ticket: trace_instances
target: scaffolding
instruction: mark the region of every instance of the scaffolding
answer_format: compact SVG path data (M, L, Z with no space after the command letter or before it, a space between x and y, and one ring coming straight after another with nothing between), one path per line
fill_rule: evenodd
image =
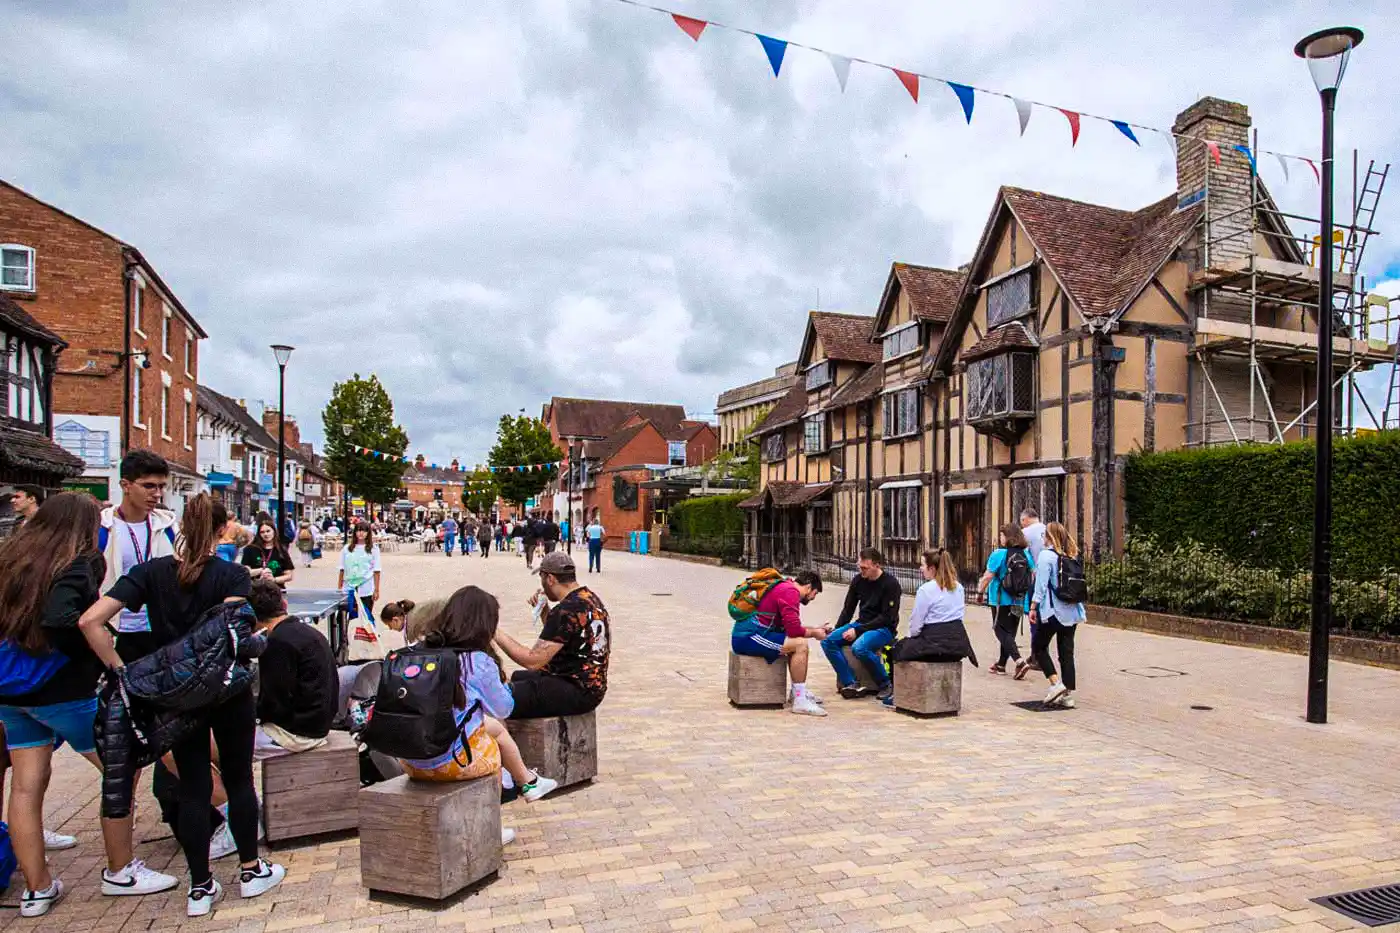
M1309 436L1315 429L1316 331L1307 328L1317 312L1320 282L1317 260L1321 248L1333 248L1336 259L1331 308L1334 324L1334 397L1339 397L1337 431L1342 434L1400 426L1400 320L1385 301L1368 300L1360 267L1389 169L1371 160L1363 173L1353 152L1351 223L1336 225L1332 245L1321 245L1318 219L1280 210L1251 169L1245 196L1238 176L1206 166L1202 215L1198 230L1199 261L1188 288L1199 298L1191 355L1199 375L1197 395L1186 425L1188 447L1222 443L1280 442ZM1391 366L1390 388L1379 417L1356 384L1357 375L1380 366ZM1205 146L1200 146L1200 158L1219 161ZM1256 130L1251 151L1259 152ZM1370 425L1357 421L1362 412Z

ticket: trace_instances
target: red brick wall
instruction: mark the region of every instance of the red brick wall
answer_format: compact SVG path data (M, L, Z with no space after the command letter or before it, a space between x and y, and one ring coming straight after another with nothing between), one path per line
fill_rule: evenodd
M698 466L708 462L716 455L719 445L719 437L712 427L707 426L687 442L687 466Z
M131 377L122 361L126 282L123 248L118 241L0 182L0 241L35 248L35 293L5 292L30 314L68 341L54 383L54 412L122 417ZM184 352L187 324L172 307L168 360L161 353L161 300L153 283L143 288L145 335L132 330L132 351L148 351L151 366L141 373L141 415L146 428L130 428L130 447L147 447L192 470L196 468L197 431L195 427L198 366L198 340L191 351L190 375L186 376ZM162 439L160 425L162 370L171 376L167 430L171 440ZM188 389L192 399L186 411L183 392ZM182 427L181 418L188 418L188 435Z
M294 417L288 415L285 420L285 445L288 450L295 451L299 449L301 445L299 429ZM270 434L274 441L277 439L279 423L279 411L266 406L262 413L262 426Z
M597 488L585 491L584 496L587 516L591 518L596 509L606 532L605 548L626 550L629 531L651 531L652 517L651 491L638 488L638 508L634 510L619 509L614 505L613 490L614 477L621 477L636 485L651 478L650 470L644 469L604 469L597 476Z

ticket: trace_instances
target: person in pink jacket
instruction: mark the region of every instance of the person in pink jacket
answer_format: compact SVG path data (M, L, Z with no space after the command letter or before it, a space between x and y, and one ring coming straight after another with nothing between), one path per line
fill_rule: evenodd
M785 657L792 685L791 712L801 715L826 716L826 711L806 686L809 657L808 639L825 637L825 628L803 626L800 616L800 607L809 603L822 591L822 581L814 571L802 570L789 580L784 580L772 586L759 601L755 612L749 617L735 622L731 637L731 647L736 654L761 657L771 664Z

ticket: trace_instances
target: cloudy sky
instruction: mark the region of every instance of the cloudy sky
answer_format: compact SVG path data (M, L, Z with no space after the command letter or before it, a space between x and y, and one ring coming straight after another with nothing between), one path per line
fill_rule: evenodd
M890 72L855 64L843 95L825 56L792 48L776 81L755 38L711 29L697 45L664 16L610 0L393 0L310 3L5 0L8 41L0 58L0 176L140 247L212 336L202 347L201 379L228 394L275 401L276 375L268 344L293 343L288 409L315 439L332 383L352 371L379 373L418 452L434 460L482 461L501 412L533 411L553 394L678 402L705 416L720 390L763 376L796 353L807 308L872 313L892 260L955 266L969 258L999 185L1012 184L1131 209L1175 190L1169 149L1146 134L1139 150L1106 124L1087 122L1074 150L1061 115L1038 108L1023 139L1010 102L980 96L969 127L948 87L926 85L916 106ZM1264 148L1309 155L1318 151L1318 98L1291 45L1306 32L1341 21L1367 29L1342 88L1338 142L1348 150L1337 200L1350 204L1350 146L1383 162L1396 151L1394 62L1400 59L1400 10L1393 3L1231 2L1132 3L904 0L656 0L659 7L1073 109L1160 127L1206 93L1249 104ZM1305 166L1287 182L1267 158L1260 171L1285 207L1314 212L1318 189ZM1372 277L1400 279L1400 240L1380 237L1367 250ZM1400 190L1382 204L1378 227L1395 231Z

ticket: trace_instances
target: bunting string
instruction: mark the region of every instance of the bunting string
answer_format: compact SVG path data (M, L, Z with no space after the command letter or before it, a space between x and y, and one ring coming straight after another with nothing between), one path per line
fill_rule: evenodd
M542 472L562 468L564 461L553 462L485 467L490 473L531 472ZM357 453L372 459L384 461L396 461L406 465L417 465L417 460L410 458L392 454L352 444L352 449ZM423 466L436 470L464 474L472 474L484 468L477 466L471 469L454 468L424 461Z
M1175 155L1180 140L1203 143L1214 163L1220 164L1222 155L1218 144L1204 138L1151 126L1064 107L894 66L760 33L741 27L681 14L640 0L613 0L618 3L668 16L696 44L708 29L720 29L753 37L758 40L776 79L785 61L787 49L793 47L821 54L829 60L842 94L846 90L853 62L892 72L914 101L919 103L921 84L931 82L946 85L956 97L967 123L971 124L977 94L995 97L1013 102L1022 136L1025 132L1034 108L1056 111L1063 115L1069 125L1071 148L1077 146L1083 118L1110 125L1121 135L1140 148L1139 131L1161 136ZM1308 163L1320 184L1320 174L1314 161L1307 157L1270 150L1252 150L1247 146L1230 146L1248 161L1252 172L1258 173L1258 155L1274 155L1286 182L1289 178L1288 159Z

